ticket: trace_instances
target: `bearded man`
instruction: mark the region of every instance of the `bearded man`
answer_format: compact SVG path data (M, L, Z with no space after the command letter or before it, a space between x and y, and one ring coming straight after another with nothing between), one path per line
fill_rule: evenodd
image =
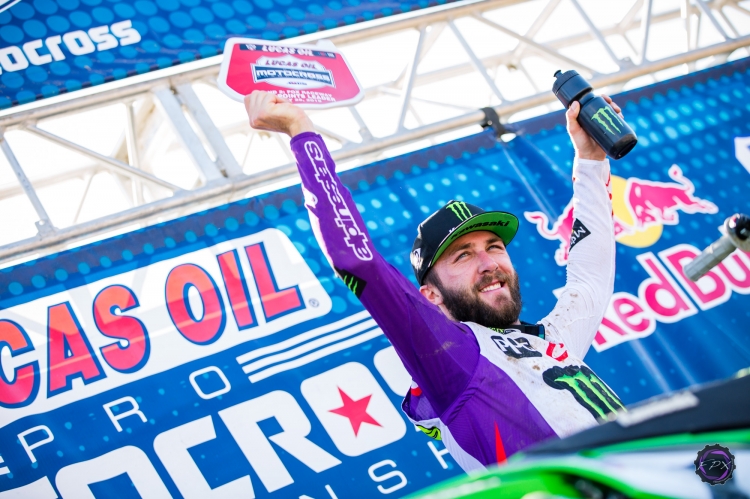
M376 251L349 192L336 175L334 162L304 111L271 93L255 92L244 99L252 128L286 133L292 137L291 147L296 157L307 208L317 241L337 274L353 290L394 347L414 382L402 405L405 414L428 435L442 440L458 464L466 471L481 470L541 440L566 436L598 424L623 408L619 399L583 362L613 292L615 245L611 205L609 163L603 150L585 133L576 120L580 108L576 101L567 112L568 131L577 152L573 167L574 220L565 286L552 312L536 324L520 322L521 300L518 279L507 249L518 228L518 218L510 213L484 210L460 201L451 201L420 223L410 258L419 290ZM620 108L605 96L619 114Z

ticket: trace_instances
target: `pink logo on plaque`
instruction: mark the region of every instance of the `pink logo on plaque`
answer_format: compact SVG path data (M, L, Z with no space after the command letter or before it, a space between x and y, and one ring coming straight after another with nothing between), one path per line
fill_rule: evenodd
M225 43L224 59L218 79L219 86L227 95L241 102L245 96L256 90L262 90L277 94L295 104L308 108L324 108L357 104L365 95L343 55L331 46L298 45L294 46L252 39L232 38Z

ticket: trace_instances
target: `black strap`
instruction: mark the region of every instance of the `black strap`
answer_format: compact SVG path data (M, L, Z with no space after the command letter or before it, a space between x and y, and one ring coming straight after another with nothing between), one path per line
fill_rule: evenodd
M522 321L522 324L513 326L511 327L519 329L522 333L527 334L538 337L545 340L545 327L541 324L533 324L527 323Z
M511 326L505 329L488 328L492 330L500 333L504 333L512 331L519 331L524 334L538 337L545 340L545 327L541 324L533 324L522 321L521 320L521 324Z

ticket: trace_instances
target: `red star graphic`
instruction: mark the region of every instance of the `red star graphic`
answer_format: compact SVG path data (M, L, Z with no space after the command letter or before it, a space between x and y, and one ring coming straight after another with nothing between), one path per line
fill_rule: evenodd
M362 423L368 423L373 425L383 427L366 411L372 394L355 401L347 395L341 388L338 388L343 404L341 407L328 411L348 418L356 437Z

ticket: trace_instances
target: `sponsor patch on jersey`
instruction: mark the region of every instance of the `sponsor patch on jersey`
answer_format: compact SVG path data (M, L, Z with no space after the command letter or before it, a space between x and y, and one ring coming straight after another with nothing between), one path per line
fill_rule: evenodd
M542 356L541 352L534 349L526 338L514 338L502 336L492 336L491 338L501 351L510 357L516 358L516 359Z
M575 218L572 228L570 239L569 251L573 249L576 244L591 234L591 233L580 220L576 219Z

